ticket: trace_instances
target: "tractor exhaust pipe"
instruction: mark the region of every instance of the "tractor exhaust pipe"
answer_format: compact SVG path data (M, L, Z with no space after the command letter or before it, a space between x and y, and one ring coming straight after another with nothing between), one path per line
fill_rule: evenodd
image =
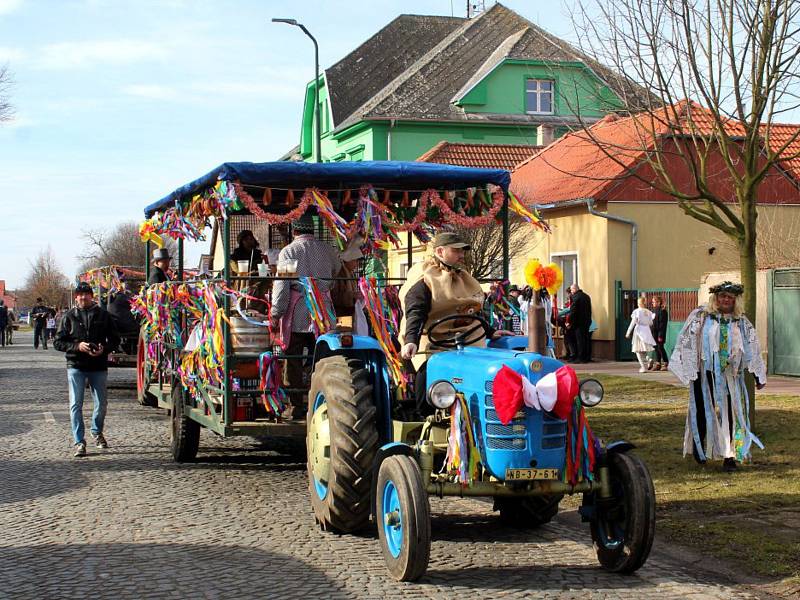
M546 354L546 318L544 306L539 302L537 297L536 302L531 302L528 308L528 350L540 354Z

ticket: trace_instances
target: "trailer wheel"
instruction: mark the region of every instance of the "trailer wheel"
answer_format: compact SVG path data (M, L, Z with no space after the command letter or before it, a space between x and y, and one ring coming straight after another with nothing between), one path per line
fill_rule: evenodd
M430 510L428 498L418 464L410 457L402 455L394 455L385 459L379 467L375 500L375 512L382 551L390 574L398 581L414 581L423 576L427 569L430 555L431 535Z
M319 360L311 380L307 426L307 449L310 496L316 519L323 530L347 533L363 528L368 524L370 512L370 488L373 462L378 448L378 434L375 421L376 409L372 398L373 388L369 381L369 374L362 361L338 355Z
M495 497L494 510L499 510L501 522L509 526L521 529L535 529L551 521L557 515L562 495L540 496L520 498Z
M185 415L184 390L179 380L174 382L171 397L172 401L171 418L171 449L173 460L177 462L190 462L196 457L199 447L200 425Z
M608 460L611 482L612 498L608 501L599 500L595 494L585 494L584 504L594 505L594 517L591 521L591 534L600 565L608 571L625 574L633 573L645 563L652 547L655 531L655 493L653 483L646 465L640 458L630 454L610 454Z
M151 393L147 389L151 382L151 374L146 355L146 348L143 333L138 338L136 361L137 383L137 397L139 404L144 406L157 407L157 397Z

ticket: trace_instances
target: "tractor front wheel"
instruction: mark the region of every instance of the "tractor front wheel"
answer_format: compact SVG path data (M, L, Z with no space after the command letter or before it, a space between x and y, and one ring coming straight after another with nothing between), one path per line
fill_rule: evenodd
M172 401L171 418L171 453L175 462L191 462L196 456L199 448L200 424L189 418L185 413L184 391L180 381L176 380L173 384L171 397Z
M310 385L307 425L307 449L310 496L316 520L323 530L347 533L362 529L369 523L370 507L370 489L373 463L378 447L378 433L376 425L376 409L373 399L373 390L367 369L362 360L336 355L321 360L316 364Z
M499 497L495 498L494 509L500 511L500 520L506 525L522 529L534 529L548 523L556 516L562 495L554 496L539 496L520 498L513 498Z
M655 493L652 479L644 462L633 454L612 454L607 457L612 497L608 499L598 498L597 494L585 494L584 505L593 505L594 515L591 521L591 534L600 565L608 571L625 574L633 573L644 564L651 550L655 532Z
M431 534L430 511L428 499L418 464L410 456L394 455L385 459L379 467L375 497L375 512L380 542L389 572L397 581L414 581L423 576L427 569L430 555Z

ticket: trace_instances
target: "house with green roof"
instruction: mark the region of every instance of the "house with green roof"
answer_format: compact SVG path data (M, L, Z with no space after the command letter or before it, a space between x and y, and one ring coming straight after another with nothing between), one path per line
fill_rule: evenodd
M634 85L503 5L499 4L471 19L441 16L401 15L320 75L320 89L321 155L324 162L371 160L415 160L441 141L490 144L544 145L580 124L580 120L591 123L622 106L620 98L637 92ZM307 84L299 144L282 157L286 160L313 160L315 140L314 81Z

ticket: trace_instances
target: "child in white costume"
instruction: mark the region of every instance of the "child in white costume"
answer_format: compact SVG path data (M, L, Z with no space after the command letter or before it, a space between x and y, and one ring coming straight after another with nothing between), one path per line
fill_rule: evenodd
M639 297L638 302L638 308L633 311L630 324L626 334L626 338L632 338L632 350L635 354L640 364L640 368L639 372L643 373L647 371L647 353L654 349L656 344L651 331L651 325L654 319L654 315L646 307L646 303L644 297Z

